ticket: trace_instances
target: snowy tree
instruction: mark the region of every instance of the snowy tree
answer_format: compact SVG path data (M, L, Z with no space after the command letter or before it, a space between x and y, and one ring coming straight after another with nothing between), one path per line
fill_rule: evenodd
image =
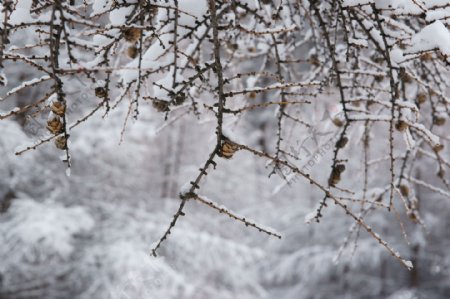
M276 1L254 0L87 1L5 0L0 5L0 67L2 131L12 132L3 135L7 182L0 185L4 243L25 245L0 271L15 272L6 279L35 278L36 268L12 269L29 251L48 251L41 262L66 263L82 285L66 291L81 298L138 297L150 290L140 288L148 282L155 298L234 298L259 298L280 292L284 297L327 298L333 295L363 297L408 296L428 282L422 294L444 295L449 290L429 284L435 274L441 279L448 278L445 223L450 195L448 142L450 35L448 29L450 1L382 0ZM39 280L41 294L24 296L61 296L49 281ZM224 264L208 262L208 255L211 260L235 261L239 267L250 268L248 278ZM20 297L21 290L2 287L1 295ZM29 229L43 222L40 234L29 237ZM373 277L368 288L358 286L367 282L363 276ZM60 223L58 230L49 230L53 222ZM45 213L48 218L36 219L35 214ZM151 253L155 257L147 263L142 262ZM311 224L293 225L300 219ZM196 252L207 252L203 260ZM5 247L4 256L14 247ZM52 163L59 158L65 165ZM309 238L311 246L301 245Z

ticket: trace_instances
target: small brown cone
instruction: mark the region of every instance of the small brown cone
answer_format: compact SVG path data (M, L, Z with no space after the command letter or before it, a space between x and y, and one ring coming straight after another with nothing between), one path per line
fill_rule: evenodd
M445 147L441 144L438 144L434 146L433 149L435 152L439 152L443 150L444 148Z
M395 127L398 131L403 132L409 127L407 123L405 121L399 120L395 125Z
M337 164L333 169L330 175L329 181L329 185L331 186L335 186L339 183L341 179L341 175L345 170L345 165L343 164Z
M106 89L103 87L96 87L95 90L95 95L100 98L105 98L107 95Z
M403 195L401 196L408 197L409 195L409 187L403 184L399 186L400 192Z
M141 29L135 28L128 28L123 30L123 35L124 39L128 42L132 42L133 43L139 40L142 32Z
M137 57L138 55L138 48L135 46L130 46L127 50L127 54L129 58L133 59Z
M342 127L344 124L343 120L337 116L333 118L332 121L334 125L338 127Z
M433 58L432 54L428 52L429 53L425 53L420 56L420 59L423 61L431 61Z
M444 117L434 117L433 120L433 124L435 124L437 126L443 126L445 124L446 120Z
M219 155L220 156L224 158L228 159L232 158L235 152L239 149L237 145L228 140L224 140L221 146L221 147Z
M65 150L67 147L67 140L65 136L60 136L55 139L55 145L58 149L62 150Z
M417 100L419 104L422 104L426 102L427 96L425 93L419 93L417 96Z
M55 116L51 118L51 119L47 121L47 128L50 132L54 134L58 134L62 132L63 130L63 124L59 116Z
M348 142L348 138L344 136L343 138L342 136L341 140L340 138L336 144L336 147L339 148L344 148L345 146Z
M57 115L60 116L64 116L66 110L66 106L64 102L57 101L53 103L52 102L51 108L52 112Z
M162 112L166 112L170 110L169 107L169 103L168 101L160 100L153 100L153 106L157 111Z

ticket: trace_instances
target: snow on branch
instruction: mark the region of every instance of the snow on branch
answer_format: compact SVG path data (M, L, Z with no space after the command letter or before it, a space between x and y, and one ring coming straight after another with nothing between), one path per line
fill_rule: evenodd
M0 3L0 92L2 108L0 119L12 119L23 125L28 119L37 120L32 124L46 131L35 135L29 145L17 150L16 155L21 155L52 143L63 155L62 160L69 173L77 152L72 150L72 141L85 138L78 130L81 124L93 121L101 111L101 121L120 123L120 141L126 142L125 135L143 120L151 120L158 129L149 128L152 137L170 135L180 127L187 131L170 140L186 138L203 156L200 168L193 173L179 195L180 201L172 219L152 250L154 256L185 213L184 208L194 200L270 235L279 235L198 195L205 186L207 173L223 171L223 162L241 169L240 152L251 152L256 159L269 160L269 177L278 176L282 181L274 191L274 197L285 186L297 187L297 182L304 181L320 194L317 211L306 219L320 221L331 200L393 256L409 269L411 263L404 259L371 228L363 213L354 212L360 206L397 215L395 207L414 200L400 193L405 180L411 184L410 188L423 187L441 196L449 196L450 184L446 175L450 170L448 159L450 101L448 96L450 53L450 3L446 1L393 0L387 1L356 0L334 1L247 1L179 0L157 1L39 1L17 0ZM437 169L434 179L427 183L415 178L422 168ZM367 199L368 190L379 187L385 191L377 198ZM199 133L191 123L200 123L208 133ZM150 148L162 145L140 140ZM181 158L175 162L178 173L183 162Z

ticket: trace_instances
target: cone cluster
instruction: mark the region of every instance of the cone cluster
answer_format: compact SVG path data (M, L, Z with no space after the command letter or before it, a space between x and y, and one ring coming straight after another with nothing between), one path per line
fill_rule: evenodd
M55 101L50 105L51 112L48 119L47 123L47 127L48 131L54 135L58 135L64 132L64 127L63 118L65 114L66 110L66 106L65 102L59 101ZM59 149L63 150L67 148L67 138L64 136L59 136L55 138L55 146Z

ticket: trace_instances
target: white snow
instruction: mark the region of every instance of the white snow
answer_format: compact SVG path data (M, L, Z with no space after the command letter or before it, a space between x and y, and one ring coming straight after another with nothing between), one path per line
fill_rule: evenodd
M161 36L159 40L149 47L143 55L142 60L142 67L145 68L156 69L164 64L168 64L173 61L173 55L168 55L164 56L166 50L170 47L173 40L173 33L167 33L173 31L173 23L170 23L164 28L165 34ZM183 26L191 27L195 25L195 21L207 12L207 5L206 0L184 0L179 2L180 13L178 22L179 26L177 29L179 37L187 33L188 29ZM127 65L127 68L132 68L129 70L125 70L120 73L125 83L131 82L137 78L138 72L132 69L137 67L138 63L136 59ZM158 15L156 16L157 24L163 24L167 19L167 14L165 10L160 9ZM171 85L167 85L169 79L165 78L163 84L167 88L171 89ZM182 56L180 63L182 64L186 62L186 57ZM166 3L173 6L174 6L173 0ZM203 28L196 34L201 34ZM171 14L173 17L173 12Z
M317 211L313 211L311 212L306 215L305 214L304 221L305 223L310 224L315 218L317 214Z
M13 220L3 225L3 232L7 238L15 238L28 245L32 248L37 247L46 248L43 251L49 254L55 253L64 258L68 257L74 249L71 240L73 235L91 230L94 225L94 220L84 208L78 206L70 207L65 207L60 204L52 203L39 203L31 199L18 199L13 202L9 212L12 216Z
M364 5L368 4L373 3L373 0L345 0L343 1L343 5L344 7L360 5Z
M10 17L10 21L12 25L17 25L23 23L32 21L33 19L31 16L30 11L32 0L18 0L16 5L16 9L12 12Z
M440 21L436 21L431 24L425 27L418 33L412 38L412 42L413 46L408 49L408 53L416 53L424 51L428 51L438 49L445 55L450 56L450 33L443 23Z
M124 25L126 22L127 18L132 11L133 10L133 6L128 6L130 7L123 7L118 9L114 9L114 10L110 12L110 14L109 18L112 25Z
M403 52L400 48L396 47L390 52L390 57L394 65L396 65L396 66L402 62L403 62L404 58Z
M191 182L189 181L185 183L184 183L182 187L180 189L180 195L183 196L189 193L192 186Z

